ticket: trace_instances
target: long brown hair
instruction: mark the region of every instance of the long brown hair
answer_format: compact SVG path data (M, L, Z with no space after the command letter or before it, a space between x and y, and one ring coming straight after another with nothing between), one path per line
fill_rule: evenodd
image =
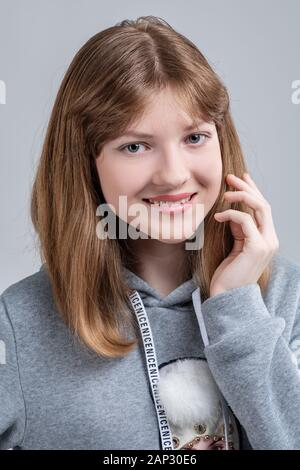
M95 161L105 143L121 134L143 114L152 95L167 86L172 88L187 111L193 118L202 118L215 123L220 144L223 166L223 183L218 198L204 220L205 246L188 254L191 270L201 288L202 300L208 299L210 281L216 269L233 248L233 239L228 222L221 224L214 220L213 214L230 207L254 214L243 202L231 204L222 201L223 194L229 188L225 182L225 175L232 173L240 177L247 170L238 136L231 117L228 92L206 59L194 44L159 17L148 16L130 20L125 20L96 34L87 41L75 55L61 83L50 118L31 194L31 218L38 237L40 255L50 277L55 301L63 320L82 343L98 354L113 358L125 356L137 346L136 321L129 307L128 295L131 291L122 278L121 267L134 261L125 244L118 239L101 239L96 236L96 208L105 201L99 181ZM270 274L269 265L258 281L261 289L266 289Z

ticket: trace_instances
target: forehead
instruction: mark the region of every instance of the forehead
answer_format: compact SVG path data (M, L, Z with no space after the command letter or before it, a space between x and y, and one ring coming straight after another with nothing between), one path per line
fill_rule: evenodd
M174 91L171 89L164 89L162 90L154 91L146 97L140 99L134 106L131 102L131 105L122 115L127 117L115 127L108 140L113 141L126 137L134 138L151 139L160 135L183 133L198 130L204 125L212 132L214 132L215 123L203 112L202 108L190 94L184 91Z
M132 123L133 128L144 124L148 127L152 124L153 119L161 119L166 120L185 129L199 123L199 121L205 121L205 116L197 103L188 95L183 94L182 92L178 93L168 88L167 88L149 97L143 102L142 111L139 112L139 115Z

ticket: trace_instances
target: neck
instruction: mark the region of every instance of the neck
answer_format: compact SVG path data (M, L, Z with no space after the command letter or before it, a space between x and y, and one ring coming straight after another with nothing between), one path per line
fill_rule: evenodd
M155 239L139 239L135 240L130 240L130 247L134 254L136 261L135 273L143 279L163 296L167 295L189 278L189 272L187 260L187 253L184 247L184 243L172 244L167 244Z

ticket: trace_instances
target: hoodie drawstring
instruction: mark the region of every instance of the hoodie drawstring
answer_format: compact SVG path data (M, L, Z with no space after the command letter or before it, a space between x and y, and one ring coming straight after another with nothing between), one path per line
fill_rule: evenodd
M129 297L130 300L137 318L143 342L149 380L151 386L151 390L156 410L162 445L162 450L174 450L173 444L172 435L164 408L160 400L159 391L159 373L157 360L153 338L148 316L138 291L134 291Z

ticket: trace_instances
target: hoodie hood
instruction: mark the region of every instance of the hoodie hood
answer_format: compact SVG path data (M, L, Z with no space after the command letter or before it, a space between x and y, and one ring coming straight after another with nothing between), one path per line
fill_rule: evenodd
M184 282L167 295L163 297L160 293L152 287L143 279L124 266L122 268L123 275L127 285L131 288L137 290L143 302L145 307L170 307L181 306L192 302L192 293L198 287L194 278L193 277Z

